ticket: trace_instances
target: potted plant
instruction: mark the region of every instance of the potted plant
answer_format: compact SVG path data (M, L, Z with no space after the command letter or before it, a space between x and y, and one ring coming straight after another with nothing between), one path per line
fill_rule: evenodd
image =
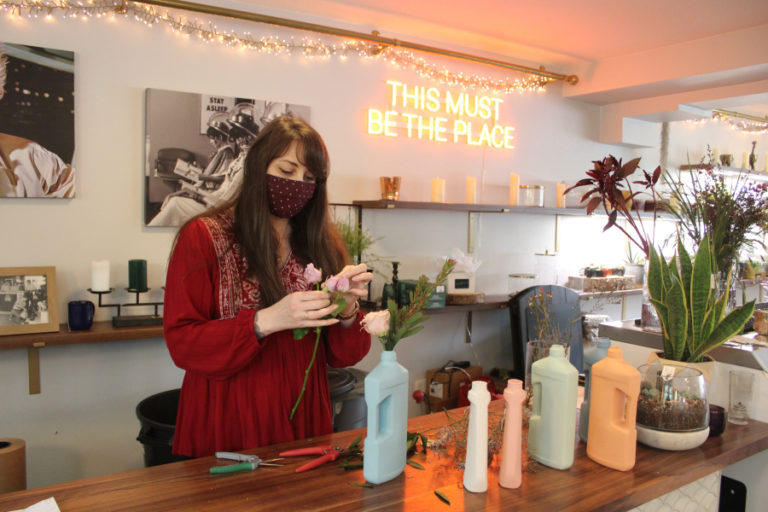
M646 259L635 251L633 249L631 244L627 242L626 249L626 255L624 267L625 267L625 275L632 276L635 278L635 282L638 287L644 286L645 278L645 267Z
M640 366L639 370L642 376L640 393L638 399L636 422L637 438L640 443L656 448L668 450L686 450L700 445L707 439L709 432L709 408L707 399L706 382L701 372L693 367L675 367L666 365L658 360L650 364Z
M727 287L720 292L712 286L714 267L709 237L706 233L696 253L692 259L679 237L676 254L669 264L651 245L649 256L648 288L651 302L655 308L661 322L664 357L669 360L688 363L698 363L703 361L709 352L740 332L754 312L755 300L727 312L726 308L729 292Z

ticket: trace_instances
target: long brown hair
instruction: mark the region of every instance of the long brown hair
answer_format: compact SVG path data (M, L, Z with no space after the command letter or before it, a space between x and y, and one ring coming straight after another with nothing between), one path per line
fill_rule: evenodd
M326 184L329 172L329 156L322 138L307 122L297 117L286 115L275 119L261 130L249 149L245 159L241 189L231 201L205 212L201 216L210 216L231 208L234 216L234 233L248 264L248 274L258 280L263 307L274 304L286 295L281 279L277 261L278 241L271 224L266 177L267 168L272 161L284 155L295 141L298 159L315 177L315 190L312 197L299 214L290 219L291 233L290 243L293 254L304 265L312 263L327 275L338 273L349 260L349 256L330 218Z

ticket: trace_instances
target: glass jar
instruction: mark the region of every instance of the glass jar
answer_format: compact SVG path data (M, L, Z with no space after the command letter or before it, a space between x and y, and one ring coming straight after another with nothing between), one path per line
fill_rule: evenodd
M519 185L519 206L540 207L544 207L544 187L540 185Z
M642 375L641 392L638 401L637 424L657 430L679 432L695 431L707 428L709 423L706 381L701 371L689 366L677 366L665 365L658 360L650 364L638 367Z

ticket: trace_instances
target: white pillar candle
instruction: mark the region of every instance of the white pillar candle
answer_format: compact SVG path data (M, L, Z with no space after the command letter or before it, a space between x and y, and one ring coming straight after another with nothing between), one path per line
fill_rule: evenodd
M518 204L519 177L519 175L511 171L510 176L509 203L509 205L514 206Z
M565 208L565 198L564 194L565 190L565 183L556 183L556 208Z
M431 184L431 202L445 202L445 180L438 178L433 178Z
M743 152L742 159L741 168L743 169L747 169L749 168L748 161L748 154L747 152Z
M110 262L107 260L100 260L98 261L92 261L91 266L91 291L98 292L106 292L110 290Z
M466 204L473 204L477 203L476 178L474 177L466 177Z
M719 152L717 148L714 148L712 151L712 164L715 165L719 163Z

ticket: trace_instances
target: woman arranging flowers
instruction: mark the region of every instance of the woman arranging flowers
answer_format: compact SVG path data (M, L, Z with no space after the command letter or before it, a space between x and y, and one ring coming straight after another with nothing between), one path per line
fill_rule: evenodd
M357 299L366 295L365 288L372 276L363 265L344 265L348 258L328 217L326 182L329 166L327 150L319 134L304 121L286 115L265 126L251 147L246 160L242 186L235 199L192 220L179 230L169 263L165 297L164 334L173 361L185 371L173 446L174 453L189 456L211 455L216 451L233 451L323 434L333 431L326 365L345 366L356 364L370 349L370 335L361 329ZM328 280L324 291L311 289L323 278L310 262L348 284L332 291ZM292 329L307 329L305 336L295 341ZM306 393L291 419L291 411L304 388ZM319 344L316 328L322 330Z

